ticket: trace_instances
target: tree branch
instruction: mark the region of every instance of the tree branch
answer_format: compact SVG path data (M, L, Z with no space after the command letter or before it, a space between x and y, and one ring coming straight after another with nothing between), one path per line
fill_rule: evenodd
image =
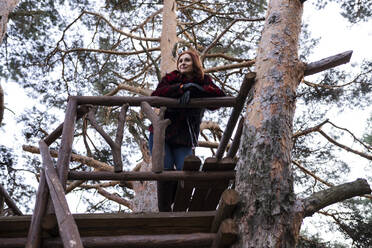
M328 189L320 191L314 194L309 197L302 200L304 207L304 216L306 217L311 216L317 211L323 208L338 202L340 202L353 197L371 193L371 189L366 180L364 179L358 179L355 181L351 182L332 187Z
M79 162L83 164L87 165L98 170L105 171L113 171L113 167L111 165L101 162L90 157L82 156L83 155L72 154L71 157L71 161ZM40 152L39 148L38 148L34 146L27 145L23 145L22 147L24 151L26 151L32 153L39 154ZM58 156L58 151L52 150L50 150L50 152L51 156L57 158Z
M207 73L217 72L220 71L227 70L239 68L249 67L255 64L255 60L249 60L251 61L247 61L239 63L232 64L220 66L214 67L209 68L204 71Z
M98 17L98 18L103 20L115 31L123 35L136 40L151 41L156 42L160 42L160 38L154 38L142 37L133 35L130 33L125 32L117 28L110 23L105 17L100 14L93 12L88 11L84 11L81 13L92 15Z
M332 56L328 57L318 61L307 64L304 72L304 76L312 75L325 70L344 64L349 62L352 55L353 51L348 51Z
M335 145L340 147L341 148L345 150L356 154L369 160L372 160L372 155L366 154L355 150L348 147L344 145L339 143L333 139L321 130L318 130L318 132L330 142Z

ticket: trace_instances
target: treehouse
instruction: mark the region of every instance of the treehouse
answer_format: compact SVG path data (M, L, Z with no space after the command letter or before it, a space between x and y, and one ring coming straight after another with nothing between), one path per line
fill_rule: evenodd
M167 120L163 119L165 107L185 107L175 99L159 97L122 97L74 96L69 98L64 122L48 136L39 142L39 146L43 167L41 173L33 216L23 216L8 195L7 203L18 216L0 217L0 247L105 247L227 247L237 240L237 226L231 218L233 211L239 200L239 195L232 187L235 176L236 154L239 144L243 122L238 120L250 89L254 83L255 73L250 73L245 77L237 97L231 97L192 99L186 107L190 108L201 107L231 107L232 111L215 156L205 160L203 164L197 156L188 156L184 162L183 171L163 171L164 151L164 136ZM178 181L175 199L171 212L129 213L71 214L65 194L67 180L118 180L124 183L128 181L162 181L171 179ZM150 172L123 171L123 165L121 159L121 150L126 112L130 106L139 106L152 123L154 130L154 144L152 156L152 168ZM89 172L69 170L72 153L72 147L75 121L86 115L92 125L111 147L114 165L111 171L99 171ZM94 106L121 106L115 142L113 141L95 121ZM62 135L56 166L54 164L49 146ZM229 141L238 122L239 122L233 141L225 154ZM156 114L151 107L160 107L160 113ZM7 196L5 191L1 194Z

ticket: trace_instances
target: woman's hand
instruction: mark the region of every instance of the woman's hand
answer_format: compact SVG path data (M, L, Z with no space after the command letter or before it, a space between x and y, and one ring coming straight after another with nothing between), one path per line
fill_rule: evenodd
M183 86L181 87L184 91L191 90L197 90L203 92L205 92L205 89L199 85L195 83L186 83L188 84L183 84Z
M190 91L188 90L186 91L185 91L183 95L179 98L179 103L184 104L188 104L190 100Z

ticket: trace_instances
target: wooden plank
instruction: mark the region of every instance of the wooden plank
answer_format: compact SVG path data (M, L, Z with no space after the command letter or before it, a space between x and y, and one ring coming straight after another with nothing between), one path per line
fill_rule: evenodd
M32 217L30 226L27 237L27 242L25 247L28 248L36 248L40 247L41 235L41 225L42 219L46 211L49 196L49 192L46 181L45 172L43 168L42 167L40 175L40 179L37 193L36 198L34 210Z
M161 181L175 180L196 181L205 181L222 180L224 179L231 180L235 178L235 171L212 171L207 174L207 173L196 171L163 171L162 173L146 172L135 172L137 171L114 173L115 172L101 171L90 172L76 171L70 171L68 174L68 179L73 180L108 180L131 181L150 181L154 180Z
M181 234L159 235L128 235L122 236L90 237L86 237L82 238L83 244L85 248L104 247L108 247L112 248L117 247L144 248L169 247L209 247L216 238L217 234L207 233L197 233L193 234ZM46 239L43 247L51 247L56 248L63 247L60 239Z
M148 213L127 213L83 214L73 214L73 217L78 227L81 237L96 236L109 236L132 235L146 235L177 234L204 233L210 232L211 225L216 214L216 211L206 211L200 212L196 211L194 212L164 212L160 213L156 212ZM0 238L19 238L26 237L32 216L28 215L26 216L14 216L0 217ZM43 232L42 237L49 236Z
M78 229L69 209L64 193L63 187L59 179L55 168L54 168L52 159L48 148L44 141L40 141L39 144L40 150L42 157L43 164L45 171L46 179L49 189L50 194L53 204L58 223L59 231L61 237L65 248L81 248L83 247Z
M0 248L21 248L25 247L26 242L26 238L0 238Z
M238 228L237 226L232 219L228 219L224 220L219 228L216 238L213 242L211 248L222 248L229 247L234 243L235 243L238 237Z
M217 212L212 224L211 228L211 232L217 232L222 221L228 218L231 218L234 211L237 205L240 201L240 197L238 193L238 192L233 189L226 189L221 196L221 198L219 202Z
M219 200L222 193L227 187L229 183L229 180L214 180L216 181L210 182L210 186L207 190L205 187L201 188L202 187L196 187L190 204L189 211L206 211L215 210ZM235 167L236 163L233 159L229 158L225 158L219 162L216 158L207 158L203 165L203 171L211 173L218 171L232 171Z
M173 211L175 212L180 211L184 211L188 208L193 190L193 182L181 180L178 183L177 188L174 205L173 206ZM183 167L183 171L198 171L199 169L201 164L201 160L197 157L192 155L193 156L187 156L185 159Z

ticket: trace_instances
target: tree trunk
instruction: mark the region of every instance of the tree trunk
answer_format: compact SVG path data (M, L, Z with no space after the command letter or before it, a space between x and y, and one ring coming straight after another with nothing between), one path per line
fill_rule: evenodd
M161 76L176 69L177 45L177 37L176 30L177 26L176 9L176 4L174 0L164 0L163 15L163 19L161 39L161 63L160 68L161 72ZM156 181L145 181L141 182L135 182L133 186L136 195L133 201L134 211L137 212L151 212L158 211L157 200L157 186ZM151 171L151 162L143 160L142 162L140 171Z
M293 189L293 180L291 164L292 134L292 128L295 105L296 90L299 82L303 75L303 64L298 61L298 39L301 27L302 5L298 0L272 0L269 5L264 28L258 50L256 62L257 81L254 90L254 98L247 108L241 145L236 180L236 188L242 198L242 203L235 213L235 220L239 225L240 241L233 247L295 247L302 218L295 209L296 198Z
M160 63L161 77L168 73L176 69L177 47L177 35L176 33L177 25L176 8L177 10L176 4L174 0L164 0L163 14L162 27L161 39L160 43L161 47L161 65Z
M5 37L8 20L9 13L15 8L19 1L20 0L0 0L0 45L2 42L4 37ZM4 110L4 93L2 88L0 84L0 124L2 123Z
M19 0L0 0L0 45L6 33L6 29L8 21L8 17L10 13L11 12L13 11L17 4L18 4Z

